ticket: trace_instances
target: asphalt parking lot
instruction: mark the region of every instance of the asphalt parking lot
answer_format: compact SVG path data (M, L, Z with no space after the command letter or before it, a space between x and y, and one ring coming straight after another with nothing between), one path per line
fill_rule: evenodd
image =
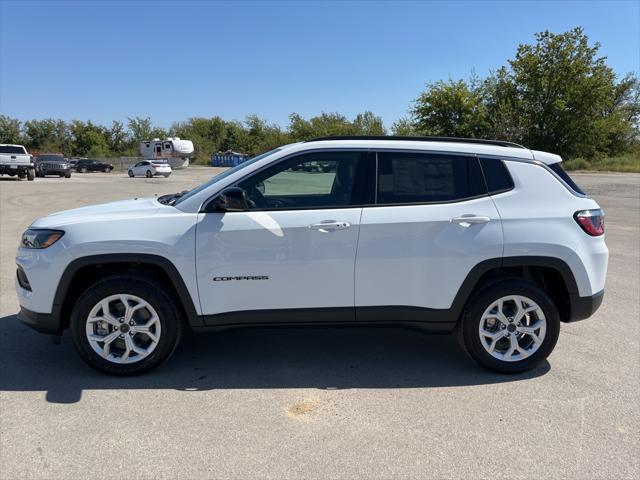
M389 329L307 329L241 330L185 338L172 360L148 375L125 379L108 377L92 370L77 357L67 334L59 346L16 321L17 301L14 292L14 251L22 231L35 218L51 212L98 202L179 191L196 185L211 176L215 169L176 171L169 179L128 179L125 174L78 174L69 179L37 179L33 182L0 179L0 478L397 478L640 478L640 174L574 174L576 180L607 212L607 240L611 253L604 303L593 319L563 326L557 348L544 365L524 375L506 376L485 372L465 357L452 336L428 336L412 331Z

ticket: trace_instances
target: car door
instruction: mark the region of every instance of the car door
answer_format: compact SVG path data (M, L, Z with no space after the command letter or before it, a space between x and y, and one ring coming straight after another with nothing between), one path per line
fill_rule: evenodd
M366 154L356 151L325 151L297 155L253 174L238 184L245 192L252 206L245 211L233 212L210 211L199 215L196 234L196 266L201 308L207 324L217 325L227 322L303 322L324 316L325 320L346 321L354 320L354 265L361 211L361 193L356 176Z
M377 153L376 206L363 208L355 273L355 301L358 320L391 320L398 319L424 321L452 320L445 315L451 308L456 295L466 277L477 264L488 259L500 259L503 249L503 236L500 218L492 200L488 194L478 159L474 156L435 153L382 151Z
M150 163L146 161L142 161L137 164L134 168L134 173L136 176L140 175L144 175L146 172L146 167Z

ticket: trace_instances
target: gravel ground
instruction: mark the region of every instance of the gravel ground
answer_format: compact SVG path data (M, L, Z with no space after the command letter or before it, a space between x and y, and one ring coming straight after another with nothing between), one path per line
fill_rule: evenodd
M69 179L37 179L33 182L0 179L0 478L392 478L640 478L640 308L640 176L632 174L574 174L574 179L599 201L607 213L607 240L611 253L605 300L595 317L562 327L561 338L549 361L531 373L514 376L495 375L480 369L464 356L453 338L392 329L307 329L241 330L186 338L170 362L148 375L121 380L94 372L77 358L67 334L59 346L16 321L18 305L13 288L14 252L20 233L32 220L50 212L98 202L182 190L211 177L213 169L191 169L177 172L168 179L129 179L123 174L78 174Z

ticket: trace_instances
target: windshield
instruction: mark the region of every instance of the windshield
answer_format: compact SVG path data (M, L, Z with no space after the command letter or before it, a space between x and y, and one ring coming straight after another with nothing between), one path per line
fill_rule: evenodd
M281 150L281 148L277 148L252 158L234 167L228 169L215 176L207 182L206 182L191 190L181 195L176 201L172 203L175 206L187 199L225 178L260 160Z

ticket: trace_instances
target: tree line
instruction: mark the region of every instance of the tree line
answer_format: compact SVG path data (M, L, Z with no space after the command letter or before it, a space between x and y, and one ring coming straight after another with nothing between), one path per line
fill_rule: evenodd
M172 136L193 140L197 163L207 163L212 152L232 150L254 155L283 144L329 135L424 135L498 139L516 142L534 149L550 151L569 159L578 157L592 159L640 151L640 83L635 72L619 78L599 53L600 44L591 44L581 27L557 35L547 31L536 34L534 43L518 45L514 58L485 78L472 74L469 79L452 79L428 83L412 104L406 116L395 122L388 131L381 118L368 110L350 119L340 113L324 113L307 119L294 112L285 128L252 114L242 121L229 121L216 116L209 118L197 117L174 123L167 130L154 125L150 118L134 117L124 122L114 120L110 126L99 125L90 121L49 119L23 121L0 114L0 143L25 144L30 151L60 152L68 156L138 156L139 141Z

